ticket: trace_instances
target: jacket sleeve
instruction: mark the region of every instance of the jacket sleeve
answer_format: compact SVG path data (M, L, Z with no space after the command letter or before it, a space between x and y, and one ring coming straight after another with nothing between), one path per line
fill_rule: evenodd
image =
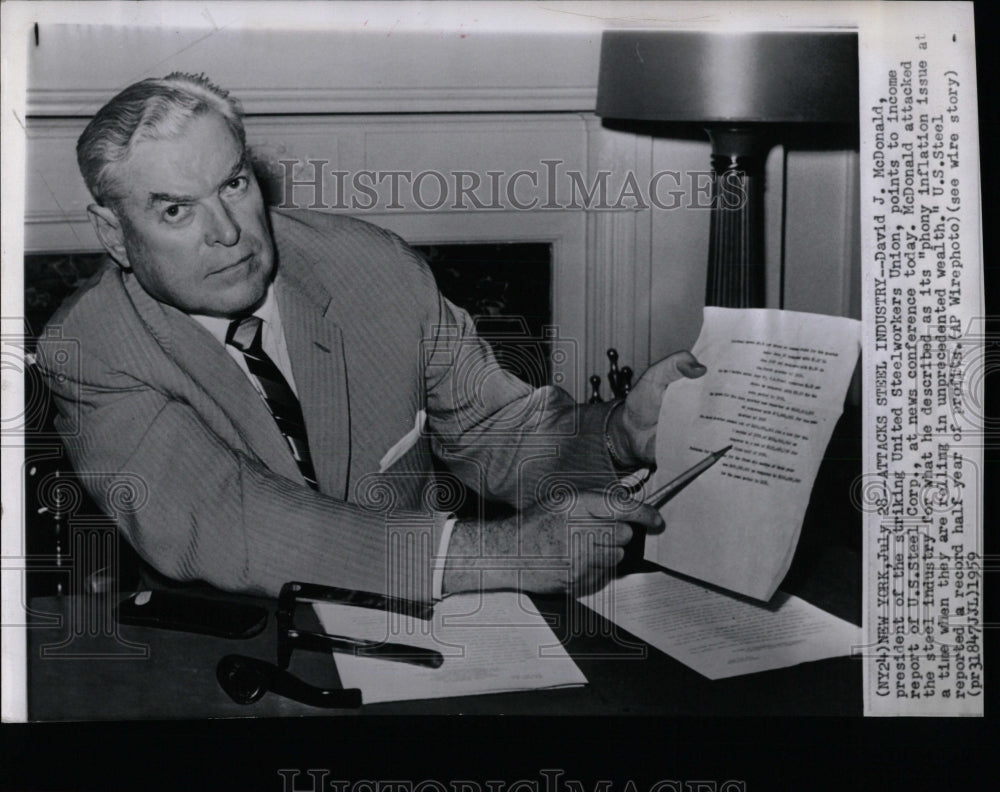
M275 596L286 581L298 580L376 592L425 601L431 599L431 567L447 514L409 511L376 512L323 495L272 472L257 459L221 440L191 406L121 372L91 353L85 355L62 343L55 350L42 338L39 343L38 362L59 410L57 425L79 477L99 505L117 521L120 530L145 560L169 578L184 581L202 580L222 589Z
M562 500L573 490L601 490L618 481L605 441L606 422L613 403L580 405L565 390L551 385L534 389L501 366L487 341L478 335L471 316L435 291L434 310L423 332L427 340L424 369L428 421L438 455L465 483L485 496L523 508L546 498ZM575 354L572 345L564 354Z

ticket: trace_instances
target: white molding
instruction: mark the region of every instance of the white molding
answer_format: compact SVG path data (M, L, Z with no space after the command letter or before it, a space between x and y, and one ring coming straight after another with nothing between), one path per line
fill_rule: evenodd
M268 114L326 113L362 114L371 113L512 112L557 112L592 111L596 105L596 84L564 87L535 85L479 86L464 88L416 88L404 87L243 89L238 94L248 116ZM114 93L114 89L36 89L27 91L28 117L89 117Z
M710 227L710 212L708 208L710 177L710 146L707 135L702 139L684 139L653 138L651 169L656 173L674 172L680 183L664 179L662 200L676 199L679 203L670 209L654 211L650 225L650 298L649 331L650 357L654 360L695 343L699 333L704 307Z
M85 213L67 217L62 215L34 215L27 218L25 224L24 255L50 253L83 253L100 252L102 249Z
M852 283L855 278L860 280L859 263L860 257L855 230L858 215L857 180L858 155L853 150L789 150L786 155L785 238L785 283L784 308L830 315L850 315Z
M176 71L205 74L241 101L247 114L302 113L498 112L594 109L596 99L601 25L592 30L568 31L563 23L503 31L483 29L468 18L452 27L396 27L387 13L382 26L363 20L356 26L341 26L343 17L328 6L331 16L326 23L307 27L289 19L293 27L269 26L258 29L237 24L207 31L190 28L87 24L42 24L38 44L28 49L27 114L31 116L90 116L118 91L135 81ZM423 8L416 16L436 16Z
M587 291L588 295L588 358L589 374L598 374L602 379L601 394L604 399L613 398L607 380L609 363L606 352L611 346L619 352L619 366L629 366L639 375L649 363L649 288L650 258L649 211L608 210L588 212ZM633 173L640 184L648 183L651 158L651 140L647 137L604 129L599 119L592 116L587 119L589 153L588 158L589 184L593 184L599 172L606 170L615 175ZM621 178L610 178L609 183L609 200L615 199L621 186Z

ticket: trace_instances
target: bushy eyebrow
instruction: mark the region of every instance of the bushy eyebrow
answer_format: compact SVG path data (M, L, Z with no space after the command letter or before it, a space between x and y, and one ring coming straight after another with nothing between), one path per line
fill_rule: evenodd
M187 195L181 195L159 192L153 192L149 194L147 202L147 208L151 208L158 203L189 203L197 200L197 196ZM246 151L244 151L240 158L219 185L221 187L239 175L244 169L248 167L249 161Z

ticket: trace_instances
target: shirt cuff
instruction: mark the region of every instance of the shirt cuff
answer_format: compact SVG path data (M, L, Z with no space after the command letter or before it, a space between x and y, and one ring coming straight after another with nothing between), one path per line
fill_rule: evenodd
M438 551L433 560L432 583L432 597L435 602L443 599L443 579L449 544L457 518L453 516L446 519L439 542Z

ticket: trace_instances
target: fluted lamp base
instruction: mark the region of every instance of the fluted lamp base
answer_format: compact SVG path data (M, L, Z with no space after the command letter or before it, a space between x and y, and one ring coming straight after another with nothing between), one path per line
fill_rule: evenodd
M770 144L766 130L745 126L712 126L707 129L712 143L712 200L706 297L706 305L729 307L764 307L766 302L765 279L763 209L764 175L763 162Z

